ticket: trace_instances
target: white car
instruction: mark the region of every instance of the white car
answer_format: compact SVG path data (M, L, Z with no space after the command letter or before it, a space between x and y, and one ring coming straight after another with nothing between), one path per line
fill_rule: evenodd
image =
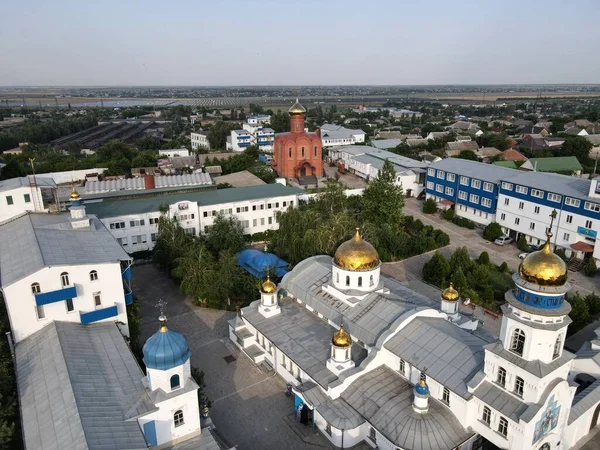
M513 239L510 237L505 235L498 238L494 241L495 244L503 246L504 245L513 242Z
M523 260L530 254L526 252L525 252L518 254L519 259Z

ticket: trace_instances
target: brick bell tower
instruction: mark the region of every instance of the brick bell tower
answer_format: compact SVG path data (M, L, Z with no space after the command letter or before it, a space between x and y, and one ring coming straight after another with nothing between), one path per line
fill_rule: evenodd
M275 145L273 167L280 177L291 178L316 177L323 177L322 143L319 129L314 133L305 132L305 118L306 110L300 103L297 98L296 101L288 111L290 115L290 132L277 134L275 138Z

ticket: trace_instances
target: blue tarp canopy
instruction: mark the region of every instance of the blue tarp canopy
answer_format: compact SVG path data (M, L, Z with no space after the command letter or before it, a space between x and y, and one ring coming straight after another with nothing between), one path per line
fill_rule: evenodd
M287 272L288 263L272 253L255 249L244 249L238 255L238 264L254 276L258 278L266 278L268 271L271 276L279 278L283 277Z

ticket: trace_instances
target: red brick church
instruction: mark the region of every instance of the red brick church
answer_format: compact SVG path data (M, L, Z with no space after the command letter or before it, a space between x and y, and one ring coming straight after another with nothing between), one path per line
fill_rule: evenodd
M294 105L289 109L290 119L290 132L282 133L276 135L275 140L273 166L279 176L289 178L316 177L323 177L322 143L319 129L314 133L305 132L305 117L306 109L301 105L297 99Z

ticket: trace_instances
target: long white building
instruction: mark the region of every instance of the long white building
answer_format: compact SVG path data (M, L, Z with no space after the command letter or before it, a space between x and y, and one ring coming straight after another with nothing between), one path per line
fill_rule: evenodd
M24 177L16 178L0 181L0 222L19 215L27 211L36 212L47 212L51 210L57 211L56 184L52 178L43 176L26 176Z
M192 150L197 151L195 150L201 149L210 150L210 143L208 139L208 134L202 130L198 132L191 132L190 134L191 146Z
M366 134L362 129L349 129L339 125L325 123L320 128L321 138L323 147L347 146L350 145L360 144L365 142Z
M527 257L513 278L517 288L506 293L499 339L477 329L477 320L458 312L459 293L450 286L436 302L381 274L378 252L358 234L340 246L333 257L315 256L301 262L283 277L279 287L267 279L260 291L260 299L242 309L239 316L229 322L230 339L256 364L268 365L293 388L295 409L301 421L312 422L335 447L348 448L363 442L378 449L481 450L491 443L501 449L520 450L570 449L598 425L600 412L600 340L589 343L586 351L576 356L563 349L571 306L563 298L569 287L566 264L546 246Z
M396 184L403 186L404 193L409 196L417 197L423 192L425 185L425 176L427 164L420 161L409 158L369 146L347 146L345 147L334 147L329 150L329 161L337 165L342 164L349 172L353 173L367 181L376 178L386 159L393 163L396 171Z
M227 217L233 216L239 219L247 235L278 228L276 213L298 205L298 196L305 192L301 189L275 184L195 192L182 192L166 195L140 195L129 198L108 198L86 202L87 210L95 214L128 253L153 249L157 236L160 205L168 205L168 217L176 219L187 234L194 235L204 233L214 222L217 215L221 213Z
M432 164L427 173L427 197L432 197L447 207L453 205L457 214L485 225L496 220L507 234L516 239L523 234L532 245L542 244L551 222L551 214L556 211L552 229L552 245L563 248L568 256L574 256L579 259L594 258L600 263L600 246L596 246L597 231L600 226L600 179L592 180L550 173L527 172L454 158L448 158Z

